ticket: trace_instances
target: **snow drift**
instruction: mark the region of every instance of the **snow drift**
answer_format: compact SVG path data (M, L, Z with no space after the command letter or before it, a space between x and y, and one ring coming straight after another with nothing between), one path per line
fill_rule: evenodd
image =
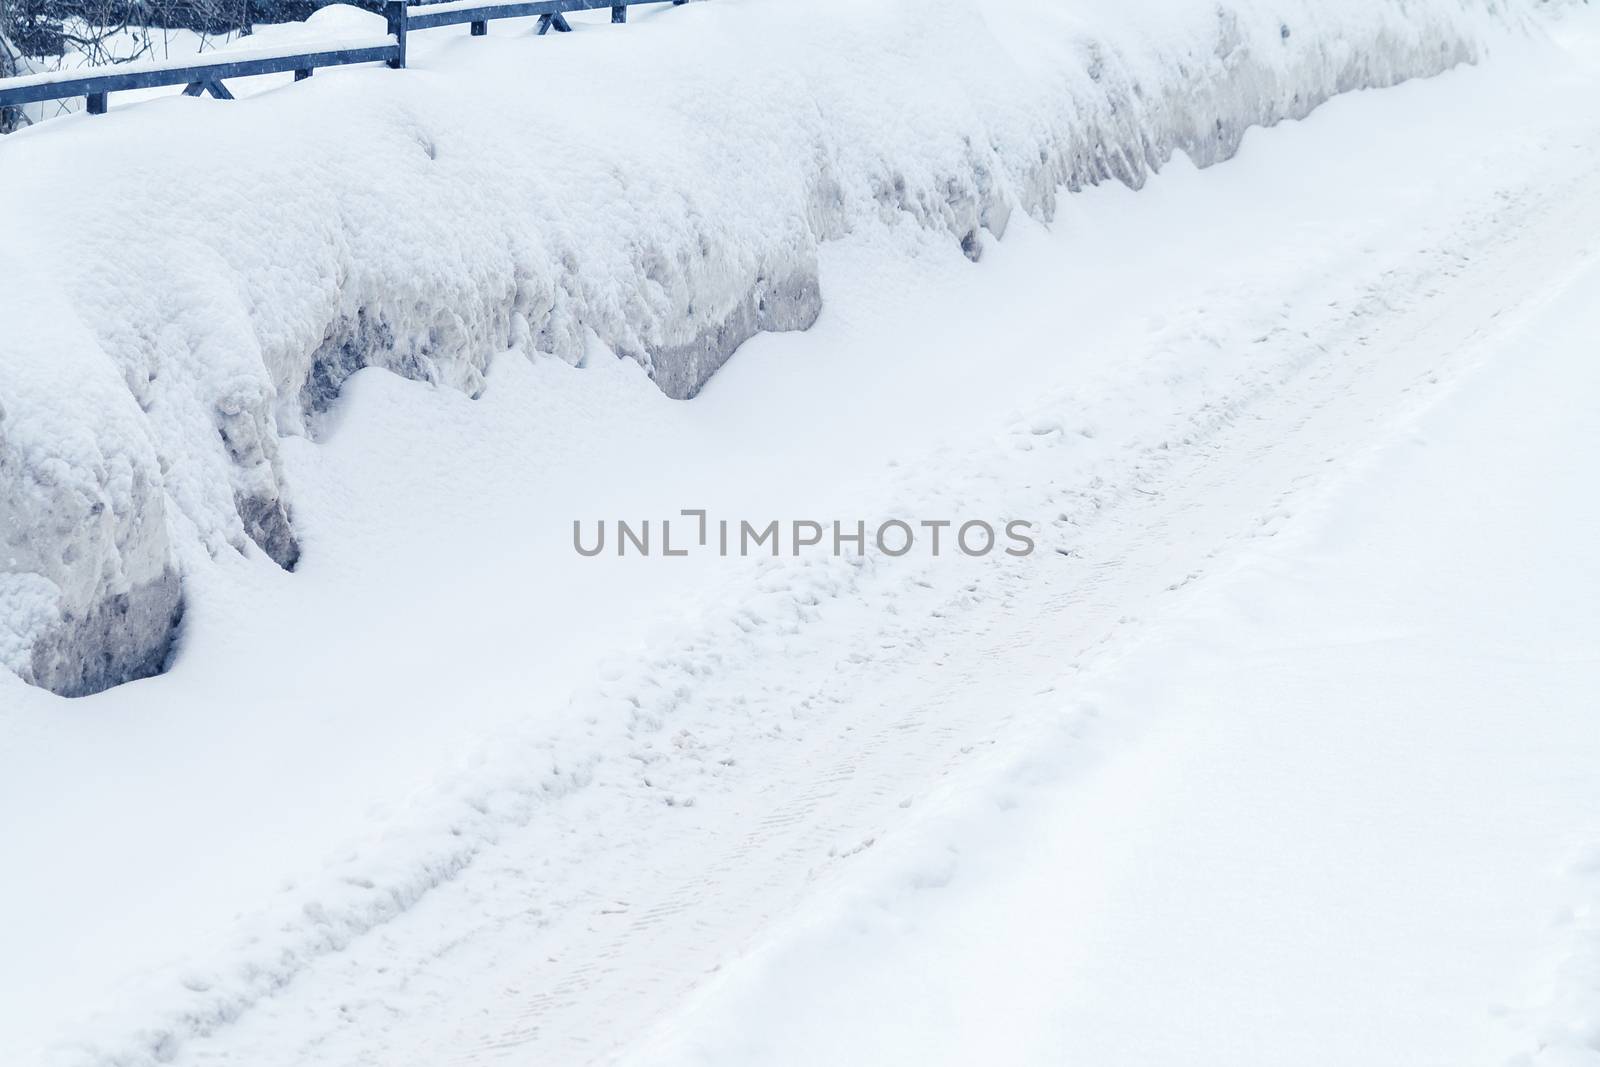
M159 671L182 616L181 572L223 552L256 550L290 568L300 552L276 443L282 434L315 434L348 375L368 365L477 395L491 356L509 350L579 362L607 351L638 362L668 396L689 398L757 331L806 329L822 308L817 245L872 217L944 231L975 260L1017 209L1048 220L1059 192L1113 179L1135 187L1180 149L1202 167L1230 157L1247 128L1301 116L1336 93L1424 76L1482 58L1496 34L1521 20L1491 0L1284 2L972 0L721 0L651 12L622 29L588 23L561 40L417 34L409 71L345 70L234 102L173 98L44 124L0 141L0 202L8 207L0 256L0 518L0 662L32 683L72 696ZM378 16L335 7L311 22L332 32L364 28Z

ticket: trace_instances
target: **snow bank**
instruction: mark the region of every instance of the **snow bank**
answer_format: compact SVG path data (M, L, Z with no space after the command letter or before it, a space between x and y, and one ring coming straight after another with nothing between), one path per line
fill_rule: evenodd
M587 21L560 40L431 32L413 38L413 69L323 71L311 82L229 103L177 98L44 124L0 142L0 201L10 208L0 258L0 532L8 549L0 579L0 663L61 694L83 694L159 670L183 610L178 572L222 552L255 550L290 568L300 553L276 447L281 434L311 434L353 371L372 365L476 395L491 356L509 350L579 362L600 347L638 362L668 396L688 399L756 331L806 329L822 307L817 245L875 217L947 232L975 260L1016 209L1049 219L1058 191L1114 179L1135 187L1179 149L1203 166L1229 158L1247 128L1303 115L1335 93L1428 75L1483 57L1495 33L1521 20L1490 0L1285 2L972 0L732 0L642 13L625 30ZM382 19L349 9L326 9L316 17L341 33L378 31Z
M1549 958L1536 974L1536 995L1513 1016L1527 1034L1530 1051L1512 1061L1511 1067L1592 1067L1600 1062L1600 964L1600 845L1589 844L1574 855L1565 872L1573 897L1553 925Z

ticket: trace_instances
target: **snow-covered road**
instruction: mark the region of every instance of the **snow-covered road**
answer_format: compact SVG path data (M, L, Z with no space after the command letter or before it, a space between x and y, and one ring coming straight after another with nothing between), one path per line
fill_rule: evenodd
M251 561L202 573L191 636L173 672L59 709L17 688L0 805L52 805L10 842L3 913L32 919L5 952L4 1029L66 1064L116 1052L192 1065L663 1062L1499 1063L1555 1034L1579 1057L1600 984L1582 980L1597 888L1562 871L1600 841L1597 507L1593 496L1600 315L1600 47L1575 16L1556 47L1325 106L1306 121L1250 134L1238 159L1202 174L1178 162L1140 193L1105 188L1068 199L1051 231L1023 222L976 267L925 233L863 233L826 251L827 310L808 335L758 338L690 405L665 401L632 364L500 361L478 402L367 371L353 381L324 443L289 442L308 557L292 579ZM700 505L731 518L1032 518L1042 550L1024 559L577 560L571 519L660 516ZM97 792L59 797L61 766L75 762ZM226 717L195 697L249 679Z
M1137 551L1104 562L1157 574L1182 560L1139 553L1138 534L1154 527L1190 546L1198 591L1164 610L1125 585L1118 594L1152 616L1116 662L1068 671L1042 693L957 674L942 709L983 702L1024 724L977 773L943 789L935 813L819 899L628 1059L635 1064L828 1064L1381 1065L1596 1064L1600 1050L1600 504L1593 464L1600 427L1600 218L1588 214L1569 247L1537 223L1448 281L1430 301L1364 335L1371 362L1317 371L1250 410L1251 419L1208 442L1203 463L1177 465L1119 519ZM1038 647L1078 653L1084 602L1013 601L1009 637L1032 648L987 647L983 653L1032 682L1049 676ZM1539 277L1537 296L1511 297L1499 286L1518 263ZM1254 536L1234 524L1255 510ZM1451 337L1475 320L1476 340ZM1455 299L1482 301L1476 317Z

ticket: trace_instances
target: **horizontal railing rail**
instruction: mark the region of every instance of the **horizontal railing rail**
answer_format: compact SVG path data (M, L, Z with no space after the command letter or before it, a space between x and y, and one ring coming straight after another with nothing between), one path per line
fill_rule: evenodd
M455 24L471 24L473 35L483 35L487 22L494 19L517 18L538 16L540 20L537 32L542 34L553 28L562 32L568 30L563 14L575 11L611 9L613 23L625 23L627 7L653 3L681 4L686 0L446 0L436 3L422 3L413 6L408 13L408 28L420 30Z
M570 31L564 13L610 8L613 23L624 23L628 6L667 3L680 6L687 0L457 0L409 5L403 0L383 0L380 7L387 21L386 36L321 42L307 50L274 49L230 51L166 62L150 62L51 72L0 79L0 109L51 100L84 97L89 114L105 114L110 92L183 84L185 95L208 93L221 99L232 99L224 79L294 71L296 81L310 77L317 68L381 62L395 69L406 66L407 31L468 23L474 36L486 34L489 20L538 17L537 33Z

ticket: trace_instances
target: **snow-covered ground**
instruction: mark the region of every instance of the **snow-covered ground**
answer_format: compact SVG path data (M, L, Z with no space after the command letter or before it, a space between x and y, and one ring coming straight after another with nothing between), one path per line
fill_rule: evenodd
M1212 442L1216 453L1176 467L1125 519L1134 530L1161 520L1171 536L1193 537L1212 496L1250 494L1256 529L1117 646L1115 659L1024 673L1033 692L993 671L1073 633L1078 604L1024 599L1014 628L956 681L903 692L908 711L976 700L1018 722L974 768L930 794L931 815L845 874L627 1060L637 1064L1048 1064L1391 1067L1600 1064L1600 506L1593 469L1600 395L1600 212L1571 219L1584 233L1563 243L1543 224L1443 283L1426 311L1372 324L1359 379L1325 366L1297 386L1251 410L1282 436L1269 444L1261 426L1235 426ZM1531 268L1540 292L1495 293L1506 271ZM1271 473L1240 474L1235 438L1245 438ZM1083 566L1127 565L1126 557L1084 557ZM1483 303L1476 317L1455 302L1472 292Z
M1332 102L1303 121L1247 134L1237 159L1202 172L1180 159L1138 193L1113 185L1063 199L1051 226L1020 217L976 266L942 232L867 220L819 253L829 298L810 332L757 337L689 404L667 400L633 361L497 358L478 400L372 369L350 379L317 441L283 442L304 559L291 576L255 554L195 566L180 655L166 675L67 702L2 675L0 1034L18 1062L288 1065L638 1062L1500 1063L1522 1054L1565 1066L1595 1058L1600 665L1593 476L1600 284L1600 43L1592 16L1577 13L1480 67ZM1027 558L580 559L571 547L572 520L661 518L698 506L729 519L1030 519L1041 549Z

